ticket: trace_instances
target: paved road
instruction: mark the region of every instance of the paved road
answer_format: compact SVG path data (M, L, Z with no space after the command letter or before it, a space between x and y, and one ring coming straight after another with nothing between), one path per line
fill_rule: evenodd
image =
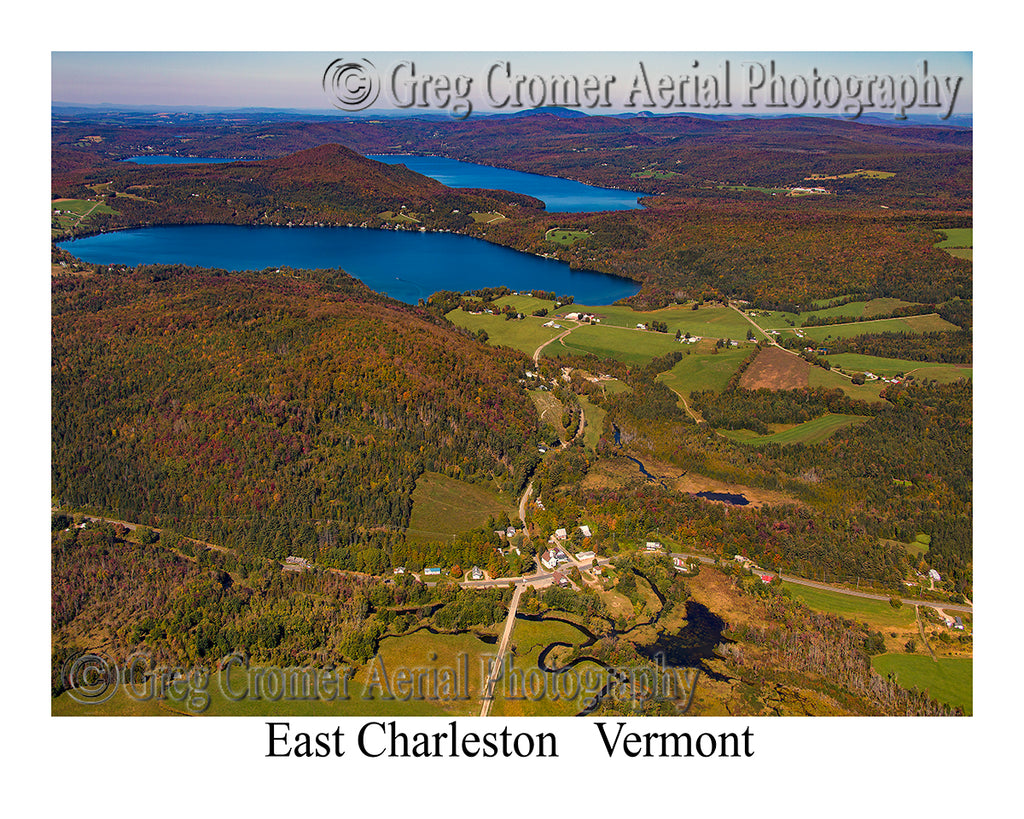
M514 627L516 614L520 598L526 584L518 584L515 589L511 601L502 636L484 689L480 717L488 717L493 699L494 687L501 673L503 656L507 648Z

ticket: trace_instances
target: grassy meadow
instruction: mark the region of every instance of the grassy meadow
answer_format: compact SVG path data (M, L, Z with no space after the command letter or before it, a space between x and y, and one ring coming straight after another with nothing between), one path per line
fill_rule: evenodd
M956 365L871 356L852 353L845 353L827 356L829 363L849 373L860 372L871 372L878 375L890 377L899 374L911 374L919 380L934 379L942 383L948 383L963 378L972 378L973 370L971 366Z
M927 690L933 699L952 705L962 707L969 716L973 710L973 660L969 658L940 657L936 661L926 654L903 654L887 653L872 658L872 668L884 675L894 674L901 687Z
M490 489L431 472L425 472L417 481L413 496L413 509L408 532L410 540L432 540L449 537L481 526L492 516L496 517L504 512L512 516L516 513L516 500Z
M773 443L784 445L797 443L808 444L817 443L829 437L841 428L869 420L868 416L827 413L824 415L801 424L791 425L781 425L783 428L764 436L757 435L748 430L717 430L723 435L739 443L749 444L757 446Z
M854 621L867 623L873 629L900 628L908 628L913 626L915 621L915 607L905 605L895 610L888 601L863 598L823 589L791 583L785 583L785 588L789 590L793 598L803 603L813 610L828 613L833 613Z

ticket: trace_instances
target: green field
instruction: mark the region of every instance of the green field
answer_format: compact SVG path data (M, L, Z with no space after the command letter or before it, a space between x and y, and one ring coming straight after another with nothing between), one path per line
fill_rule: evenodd
M73 199L75 200L51 201L52 225L54 229L65 230L84 223L89 219L84 214L116 214L117 212L105 204L87 200ZM66 211L58 214L57 211Z
M475 222L483 224L492 224L505 221L508 219L503 214L496 212L471 212L469 215Z
M638 172L631 173L632 178L645 179L651 179L664 180L672 178L679 175L677 172L671 171L664 171L653 169L649 169Z
M808 181L818 181L834 179L851 179L855 178L878 179L888 179L894 177L896 173L874 170L862 169L858 169L852 172L830 176L821 174L813 174L805 178Z
M785 583L785 588L789 590L793 597L814 610L829 613L833 613L857 622L865 622L874 629L881 629L894 627L907 628L913 626L915 619L915 611L912 606L904 605L899 609L894 609L888 602L856 597L837 592L791 583Z
M950 248L973 248L973 228L951 228L937 230L946 237L942 241L938 242L936 246L943 249Z
M696 345L682 345L683 358L672 369L658 375L656 379L683 396L688 397L692 391L709 390L721 392L739 365L751 352L751 345L722 349L716 354L710 354L702 342ZM691 349L691 355L685 354Z
M552 301L533 297L529 295L520 294L506 296L496 299L495 302L499 307L510 306L518 312L528 316L537 310L542 308L546 309L550 312L556 309ZM546 321L549 319L545 318L541 321Z
M505 320L503 316L483 314L475 315L457 309L447 313L447 318L455 324L475 332L483 329L488 335L488 343L494 346L507 346L521 351L531 356L540 345L566 330L541 326L550 319L530 316L520 320Z
M835 299L816 302L820 307L812 311L798 314L779 311L758 311L757 322L767 329L785 329L789 326L787 322L792 322L794 326L799 327L811 317L827 318L836 317L848 317L852 319L869 318L873 316L885 315L898 308L912 306L916 303L888 297L863 301L856 301L834 306L830 306Z
M600 357L612 358L628 364L645 364L654 358L675 351L681 351L681 346L672 333L663 333L625 329L620 327L595 325L583 325L576 329L559 343L550 345L544 349L543 356L556 358L567 350L571 353L592 353Z
M465 532L483 525L492 516L497 516L504 512L511 516L516 513L516 501L492 490L432 472L424 472L417 481L412 497L413 507L408 533L410 540L434 540Z
M545 235L545 240L554 244L566 247L571 246L577 242L588 238L593 234L585 230L569 230L553 228L547 231Z
M400 223L418 223L421 221L412 214L401 212L386 211L379 214L379 217L387 221L392 221Z
M829 370L816 366L810 366L808 372L808 386L813 387L821 387L829 389L839 388L852 398L857 398L867 401L879 402L883 400L880 396L881 389L886 385L880 380L870 381L862 385L854 385L851 380L834 371Z
M827 356L829 363L849 373L860 372L869 372L883 376L893 376L899 374L912 374L917 380L934 379L942 383L949 383L962 378L972 378L973 367L870 356L850 353Z
M580 696L565 698L564 693L579 693L564 685L564 681L583 681L589 670L592 679L598 679L603 669L589 662L576 665L569 674L560 678L553 673L540 672L538 658L543 649L552 642L561 642L576 645L585 641L583 634L566 623L556 622L539 622L517 619L511 640L512 652L512 667L516 672L522 671L525 678L539 683L530 691L523 692L519 687L512 688L507 678L499 681L491 716L572 716L584 708ZM505 698L506 692L523 698ZM549 664L555 664L549 655ZM559 616L565 616L558 612L553 613Z
M969 658L954 658L940 657L937 662L927 655L911 654L884 654L872 658L872 668L884 675L894 674L901 687L927 690L933 699L951 705L962 707L969 716L973 710L973 660Z
M759 436L748 430L718 430L719 433L737 442L758 446L771 443L786 444L813 444L824 440L840 429L869 420L868 416L837 414L827 413L820 417L765 436Z
M897 332L917 333L954 330L959 328L935 314L928 314L906 317L872 320L839 324L800 328L806 336L819 342L824 342L829 338L847 338L868 333Z
M945 239L937 243L937 247L943 249L952 256L973 261L973 228L952 228L938 230L939 233L945 235Z
M601 318L601 324L634 329L637 324L648 324L654 319L668 324L669 336L674 336L677 329L684 334L688 332L693 336L716 339L729 338L743 341L752 326L742 314L729 307L703 307L693 311L690 305L673 306L653 311L635 311L628 307L614 305L600 306L571 305L559 309L557 313L574 312L594 313Z
M596 449L602 431L604 426L604 420L606 416L606 411L602 408L594 404L584 396L579 396L579 402L585 413L586 425L583 436L584 443L592 450Z
M739 185L718 185L717 188L721 190L739 191L743 192L748 191L754 191L764 193L776 194L780 193L789 195L791 189L785 188L773 188L757 186Z

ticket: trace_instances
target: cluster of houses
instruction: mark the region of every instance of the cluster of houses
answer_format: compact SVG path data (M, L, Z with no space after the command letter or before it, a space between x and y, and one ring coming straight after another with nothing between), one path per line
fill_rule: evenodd
M601 319L594 314L574 312L564 314L563 318L566 320L575 321L585 323L600 323Z
M313 569L313 564L309 561L303 558L295 556L289 556L284 559L283 571L302 572Z
M540 559L542 566L550 571L563 564L569 562L570 558L559 546L552 546L541 554Z

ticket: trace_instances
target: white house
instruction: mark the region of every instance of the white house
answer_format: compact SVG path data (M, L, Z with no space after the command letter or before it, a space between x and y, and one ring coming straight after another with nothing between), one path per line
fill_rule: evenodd
M593 535L588 525L582 525L578 527L585 538L589 538Z

